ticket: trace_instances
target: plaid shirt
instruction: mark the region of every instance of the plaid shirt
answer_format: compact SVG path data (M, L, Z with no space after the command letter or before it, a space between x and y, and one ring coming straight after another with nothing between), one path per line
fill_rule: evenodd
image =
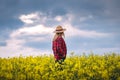
M59 36L56 40L53 41L52 47L54 54L55 59L58 60L65 58L66 58L67 50L65 42L63 38Z

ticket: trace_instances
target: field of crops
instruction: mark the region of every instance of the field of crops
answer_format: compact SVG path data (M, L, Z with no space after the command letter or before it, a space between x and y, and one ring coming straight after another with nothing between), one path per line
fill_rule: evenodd
M34 56L25 57L19 56L21 57L5 58L0 58L0 80L120 80L120 55L113 53L114 54L96 55L91 54L86 56L87 55L76 56L72 55L66 58L65 62L61 63L63 64L55 63L54 60L53 56L49 56L43 55L45 56L40 56L32 57Z

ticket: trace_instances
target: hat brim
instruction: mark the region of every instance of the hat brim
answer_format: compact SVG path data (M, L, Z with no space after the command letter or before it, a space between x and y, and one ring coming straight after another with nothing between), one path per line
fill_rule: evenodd
M54 31L54 33L60 33L66 31L66 29L64 29L60 31Z

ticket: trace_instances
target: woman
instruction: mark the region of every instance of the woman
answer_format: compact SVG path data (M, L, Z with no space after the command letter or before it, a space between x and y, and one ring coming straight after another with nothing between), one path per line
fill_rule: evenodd
M55 34L53 40L52 47L55 59L55 62L59 62L59 64L61 60L63 62L65 60L67 52L66 44L63 38L64 36L65 38L64 31L67 29L63 29L62 26L58 25L60 26L57 26L55 31L54 32Z

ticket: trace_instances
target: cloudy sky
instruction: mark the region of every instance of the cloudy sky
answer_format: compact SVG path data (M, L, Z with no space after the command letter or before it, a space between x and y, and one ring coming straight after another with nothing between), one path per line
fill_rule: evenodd
M53 31L54 31L56 26L60 25L67 29L65 33L65 39L67 46L69 56L70 52L75 52L75 54L79 55L83 53L84 52L88 54L88 53L93 52L96 54L105 54L103 53L113 52L120 53L120 4L119 6L120 0L0 0L0 52L0 57L10 57L22 55L25 56L33 55L35 56L43 54L52 54L52 48L51 50L52 43L52 39L54 34Z

